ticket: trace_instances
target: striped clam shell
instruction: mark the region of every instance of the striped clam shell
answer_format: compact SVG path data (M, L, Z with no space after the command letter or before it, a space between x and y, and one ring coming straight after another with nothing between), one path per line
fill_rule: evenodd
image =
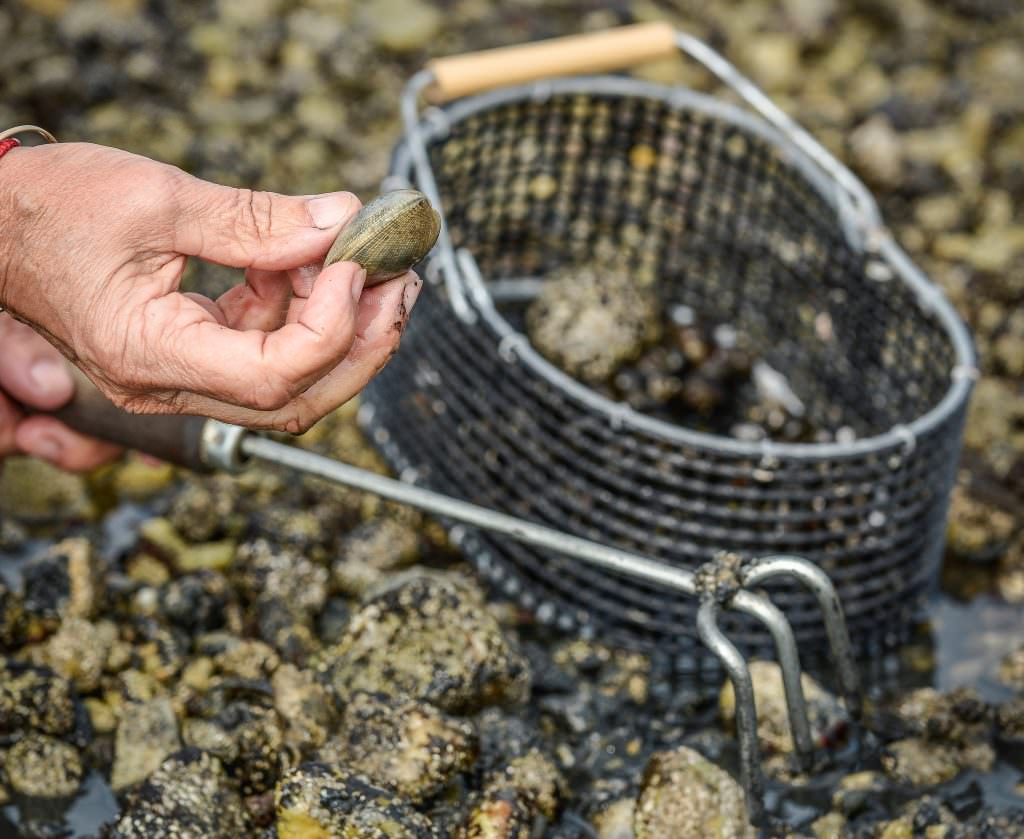
M381 195L363 207L349 224L340 232L325 260L325 267L340 261L352 261L362 266L367 272L366 287L384 282L406 272L429 252L439 235L441 219L424 194L414 189L399 189Z

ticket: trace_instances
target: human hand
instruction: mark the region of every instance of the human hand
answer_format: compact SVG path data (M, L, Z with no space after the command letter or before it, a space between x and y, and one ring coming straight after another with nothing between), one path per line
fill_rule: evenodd
M365 274L355 263L339 263L321 271L322 260L341 228L359 210L359 201L349 193L296 197L222 187L196 179L173 167L118 150L86 144L60 144L11 150L0 162L0 212L5 234L0 244L0 305L28 322L63 352L116 404L135 413L194 413L241 425L299 433L359 392L397 349L402 330L422 284L413 272L361 293ZM188 256L246 269L245 282L215 300L177 291Z
M73 383L65 361L54 348L27 326L6 315L0 315L0 461L9 454L22 453L41 458L67 470L80 471L88 470L116 457L119 452L115 447L84 437L69 429L53 417L45 414L26 416L16 407L15 401L44 411L59 408L72 397Z

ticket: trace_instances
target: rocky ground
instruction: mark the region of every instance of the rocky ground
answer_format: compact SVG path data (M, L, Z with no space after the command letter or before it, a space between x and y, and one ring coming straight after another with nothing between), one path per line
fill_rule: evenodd
M0 836L100 835L119 837L413 837L603 839L750 835L734 773L729 698L710 708L685 691L661 692L643 657L589 643L546 637L515 609L488 601L435 526L371 498L259 469L237 478L193 478L131 460L81 480L21 461L7 464L0 485L0 555L6 557L0 590ZM1024 739L1024 68L1024 16L1017 1L747 0L735 3L561 2L262 0L174 3L163 0L9 0L0 6L0 125L37 121L62 138L116 144L222 182L299 193L348 188L370 198L386 172L402 83L430 56L635 20L669 19L722 49L869 183L901 242L953 300L975 333L983 366L966 432L967 450L952 505L945 584L952 603L1011 610L1017 649L960 690L915 688L876 703L873 726L885 746L863 766L808 779L795 770L773 668L758 668L761 733L771 775L798 785L781 810L800 831L821 837L1022 836L1020 745ZM383 466L355 427L351 405L310 433L301 444L375 469ZM711 80L685 63L668 60L638 70L647 78L711 89ZM840 748L844 729L828 691L819 688L817 724L823 743ZM213 293L233 281L228 273L203 265L190 272L189 284ZM926 683L933 662L927 650L906 658Z

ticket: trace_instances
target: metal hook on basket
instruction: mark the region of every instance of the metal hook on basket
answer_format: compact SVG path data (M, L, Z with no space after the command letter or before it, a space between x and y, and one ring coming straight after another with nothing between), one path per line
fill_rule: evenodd
M778 555L759 558L747 563L740 572L744 586L758 586L773 579L784 578L795 579L806 587L815 598L821 611L840 687L848 712L855 721L862 717L863 699L851 642L839 596L830 578L820 567L800 557L785 555Z

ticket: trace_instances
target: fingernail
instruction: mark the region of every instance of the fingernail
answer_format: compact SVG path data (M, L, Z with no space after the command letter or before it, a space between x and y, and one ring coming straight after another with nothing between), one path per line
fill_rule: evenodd
M403 302L405 306L407 314L411 312L419 296L423 286L422 280L416 279L406 285L403 294Z
M59 458L62 451L62 445L57 439L46 434L38 434L27 448L27 453L41 459L52 462L56 462Z
M351 291L354 302L358 303L367 277L367 273L365 269L360 269L354 277L352 282Z
M74 386L63 362L50 359L42 359L34 363L29 370L29 375L32 385L38 392L39 396L47 397L62 396Z
M330 229L340 224L352 215L353 203L353 196L349 193L335 193L307 200L307 208L314 225L320 229Z

